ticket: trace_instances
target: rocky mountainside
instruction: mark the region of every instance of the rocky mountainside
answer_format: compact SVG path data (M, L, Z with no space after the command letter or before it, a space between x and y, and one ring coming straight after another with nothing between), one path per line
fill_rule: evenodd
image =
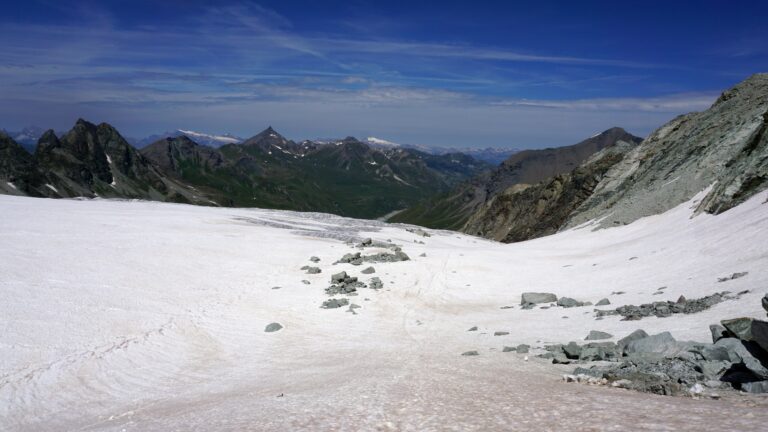
M32 156L20 145L13 140L9 135L4 132L0 131L0 193L13 194L22 194L22 190L26 189L26 184L29 180L29 174L32 170L34 161Z
M213 201L227 206L260 207L309 211L320 211L366 218L373 218L408 206L424 198L449 189L453 185L486 169L488 165L463 155L431 155L409 149L375 149L351 137L339 141L324 143L305 141L298 143L287 139L269 126L267 129L239 144L229 144L216 149L199 145L187 137L168 138L157 141L141 150L142 154L169 176L193 187Z
M6 133L0 135L0 193L60 198L78 197L131 198L213 205L269 208L327 212L364 218L374 218L406 207L435 194L449 190L452 186L489 168L487 164L459 154L432 155L411 149L375 149L351 137L334 143L296 142L287 139L270 127L249 139L213 147L202 145L185 134L164 137L138 151L111 126L105 123L95 125L79 119L73 128L60 136L50 130L43 133L32 155Z
M565 227L572 227L601 216L608 216L600 222L601 226L629 223L639 218L660 213L689 200L696 194L711 187L698 206L697 212L721 213L768 187L768 78L768 74L757 74L725 92L707 111L680 116L653 132L640 146L628 153L625 159L610 170L591 196L570 217Z
M420 203L394 216L391 221L417 224L432 228L460 230L473 215L496 196L510 186L534 184L554 176L570 172L598 151L614 145L619 142L636 143L642 140L619 128L612 128L574 145L564 147L522 151L514 154L490 173L484 173L459 185L447 193Z
M533 186L513 186L494 196L474 214L463 228L465 232L507 242L521 241L554 233L561 229L575 227L591 220L598 220L603 227L629 223L642 217L661 213L690 200L701 191L709 190L697 206L696 212L722 213L768 187L768 73L753 76L726 92L706 111L680 116L658 129L638 146L628 142L601 151L570 173L552 177Z
M572 172L558 175L534 185L521 184L512 186L494 196L473 214L462 229L466 233L485 237L504 242L513 242L526 240L555 233L566 221L573 211L589 198L608 170L623 159L623 157L637 145L630 142L620 141L615 145L601 150Z

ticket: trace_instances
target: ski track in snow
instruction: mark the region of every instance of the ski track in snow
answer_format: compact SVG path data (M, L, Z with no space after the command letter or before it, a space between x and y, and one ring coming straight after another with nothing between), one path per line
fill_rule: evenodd
M708 325L735 316L765 317L759 302L768 285L768 194L764 193L719 216L703 215L691 218L691 203L629 225L595 232L587 226L529 242L507 245L446 231L432 231L428 239L405 231L402 226L323 214L251 209L224 209L148 202L97 200L56 200L0 196L0 275L0 430L142 430L559 430L565 421L574 430L662 430L761 430L768 420L767 398L728 396L719 401L673 398L560 382L560 375L574 366L553 366L544 360L500 351L504 345L581 341L590 330L608 331L618 339L640 327L651 333L669 330L677 339L709 341ZM520 293L539 290L593 302L608 296L609 307L746 289L752 292L697 314L628 321L612 316L596 322L591 307L520 310ZM368 265L331 264L345 253L357 250L344 243L368 237L401 245L412 261L374 264L375 275L359 274ZM382 278L383 290L362 289L349 301L363 307L355 312L319 309L331 274L343 270L367 282L373 275ZM315 254L323 273L311 276L299 270ZM747 270L748 276L719 284L716 278ZM285 326L276 333L263 332L271 321ZM467 350L479 350L478 358L458 355ZM664 296L651 296L659 286L667 286ZM508 336L494 337L493 331L510 331ZM384 250L367 247L365 254Z

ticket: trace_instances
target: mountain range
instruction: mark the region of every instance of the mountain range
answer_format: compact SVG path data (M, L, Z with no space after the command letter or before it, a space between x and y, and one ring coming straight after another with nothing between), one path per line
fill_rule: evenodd
M105 123L97 125L80 119L71 130L60 136L51 130L43 132L32 155L6 133L0 133L0 150L3 154L0 192L45 197L79 197L134 198L208 205L255 207L327 212L356 217L373 218L404 208L430 196L448 190L454 185L491 167L463 154L434 155L407 148L376 149L351 137L329 144L306 141L299 143L286 139L271 127L248 139L212 147L195 142L200 134L172 134L138 150L126 141L113 126Z

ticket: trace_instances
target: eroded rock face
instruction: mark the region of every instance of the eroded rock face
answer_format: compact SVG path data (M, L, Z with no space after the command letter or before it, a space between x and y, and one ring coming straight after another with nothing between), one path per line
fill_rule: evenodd
M624 155L634 147L635 143L620 141L615 145L598 152L572 172L558 175L535 185L518 184L510 187L489 200L470 218L463 229L464 232L489 238L504 242L516 242L552 234L558 231L571 215L593 192L603 177L609 169L623 159Z
M642 217L661 213L689 200L696 194L715 184L698 205L696 212L720 213L739 204L755 194L768 188L768 74L756 74L726 92L706 111L680 116L658 129L609 170L589 198L570 217L564 228L570 228L608 214L599 224L604 227L630 223Z

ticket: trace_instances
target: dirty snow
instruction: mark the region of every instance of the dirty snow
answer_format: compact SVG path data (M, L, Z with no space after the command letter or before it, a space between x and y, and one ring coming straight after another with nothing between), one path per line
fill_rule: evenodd
M590 330L606 331L619 338L640 327L651 333L669 330L677 339L709 340L708 324L733 316L765 316L759 302L768 285L768 207L765 192L724 214L691 216L692 202L626 226L592 232L586 227L527 242L505 245L451 232L432 231L429 238L417 237L400 226L313 213L213 208L160 203L99 200L55 200L0 196L0 299L0 430L144 430L559 430L565 420L575 430L665 430L761 430L768 420L766 398L734 397L717 401L667 397L561 383L562 369L536 358L501 352L502 346L529 343L535 350L545 342L581 341ZM697 314L627 321L612 316L596 322L591 307L520 310L521 292L541 291L593 302L608 296L614 308L623 304L699 297L724 290L752 292ZM344 270L367 281L359 266L330 264L353 249L342 241L366 237L401 244L411 261L375 265L386 288L375 292L364 289L349 301L362 306L354 316L343 309L320 310L330 273ZM315 254L323 273L311 276L299 270ZM716 278L747 270L749 275L722 284ZM263 331L271 321L285 328L272 334ZM659 286L667 286L664 296L651 296ZM461 357L468 350L478 350L479 357ZM493 331L510 331L509 335L494 338Z

